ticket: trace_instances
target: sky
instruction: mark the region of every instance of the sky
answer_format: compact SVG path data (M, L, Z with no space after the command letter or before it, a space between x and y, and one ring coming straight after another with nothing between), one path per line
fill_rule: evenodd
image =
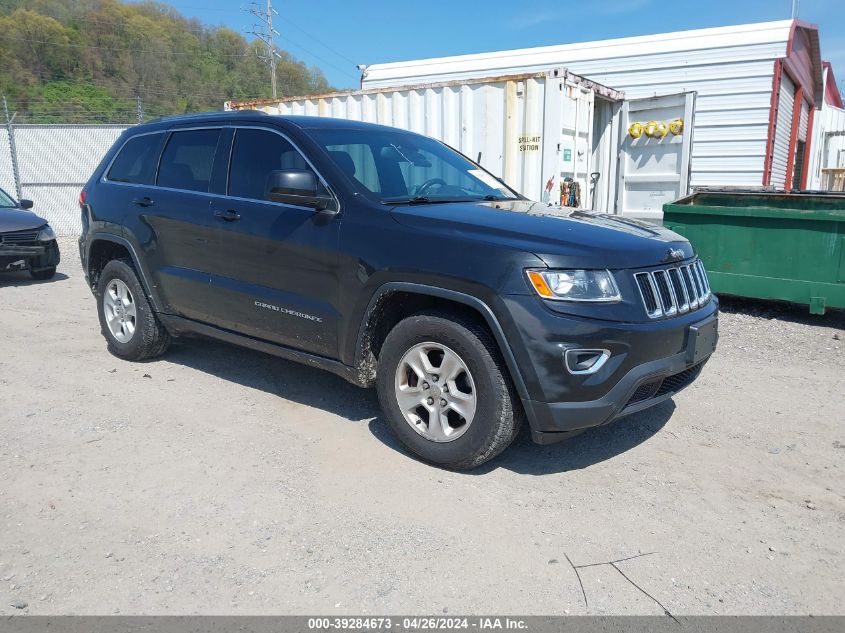
M274 26L279 33L276 44L310 65L319 66L335 88L358 87L360 76L357 65L595 40L791 18L793 0L662 0L564 0L554 3L532 0L359 0L274 0ZM819 25L822 57L831 62L840 88L845 89L845 0L800 0L798 18ZM186 16L196 17L208 25L226 25L247 35L256 21L248 12L249 0L230 0L202 5L201 0L176 0L168 2Z

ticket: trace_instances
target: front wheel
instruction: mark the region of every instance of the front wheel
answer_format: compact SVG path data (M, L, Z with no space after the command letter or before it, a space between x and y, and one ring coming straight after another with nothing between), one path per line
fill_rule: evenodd
M452 469L470 469L491 459L503 451L517 435L522 416L511 381L495 342L483 326L461 315L441 312L418 313L403 320L388 334L379 357L377 383L379 399L390 427L405 446L423 460Z
M170 345L170 336L153 312L135 272L128 262L121 260L111 260L104 268L98 281L97 292L98 313L102 332L107 341L109 350L118 357L137 361L162 355Z

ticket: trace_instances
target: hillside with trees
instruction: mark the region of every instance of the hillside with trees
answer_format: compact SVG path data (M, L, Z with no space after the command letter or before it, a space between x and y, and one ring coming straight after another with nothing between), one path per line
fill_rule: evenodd
M208 26L195 19L186 19L170 6L154 2L124 3L113 0L0 0L0 95L5 95L22 122L55 123L136 122L139 102L145 119L166 114L221 109L224 99L270 97L270 80L265 47L261 40L250 41L226 26ZM276 70L280 95L305 94L330 89L323 73L281 50Z

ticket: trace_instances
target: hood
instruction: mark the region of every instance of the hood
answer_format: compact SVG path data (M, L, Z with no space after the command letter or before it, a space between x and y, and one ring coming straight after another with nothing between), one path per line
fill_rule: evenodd
M569 208L553 207L531 201L518 200L493 202L468 202L399 206L392 208L391 213L397 221L422 232L443 232L470 239L476 239L534 253L550 267L575 268L640 268L678 260L677 253L672 258L670 251L682 251L684 259L694 256L694 250L685 238L663 227L641 221Z
M0 233L39 228L47 224L47 221L30 211L13 208L0 208Z

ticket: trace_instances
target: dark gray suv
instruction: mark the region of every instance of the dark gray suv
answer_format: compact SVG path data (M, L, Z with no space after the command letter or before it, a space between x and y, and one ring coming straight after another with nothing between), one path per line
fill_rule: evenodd
M451 468L470 468L496 456L512 441L525 420L535 441L545 444L657 404L693 382L716 346L718 306L690 242L666 229L621 218L547 206L527 200L472 161L434 139L387 127L332 119L271 116L245 111L164 119L130 129L117 141L82 191L81 261L97 303L101 329L112 352L136 361L164 353L172 337L199 333L332 371L359 386L376 386L386 421L409 451L428 461Z

